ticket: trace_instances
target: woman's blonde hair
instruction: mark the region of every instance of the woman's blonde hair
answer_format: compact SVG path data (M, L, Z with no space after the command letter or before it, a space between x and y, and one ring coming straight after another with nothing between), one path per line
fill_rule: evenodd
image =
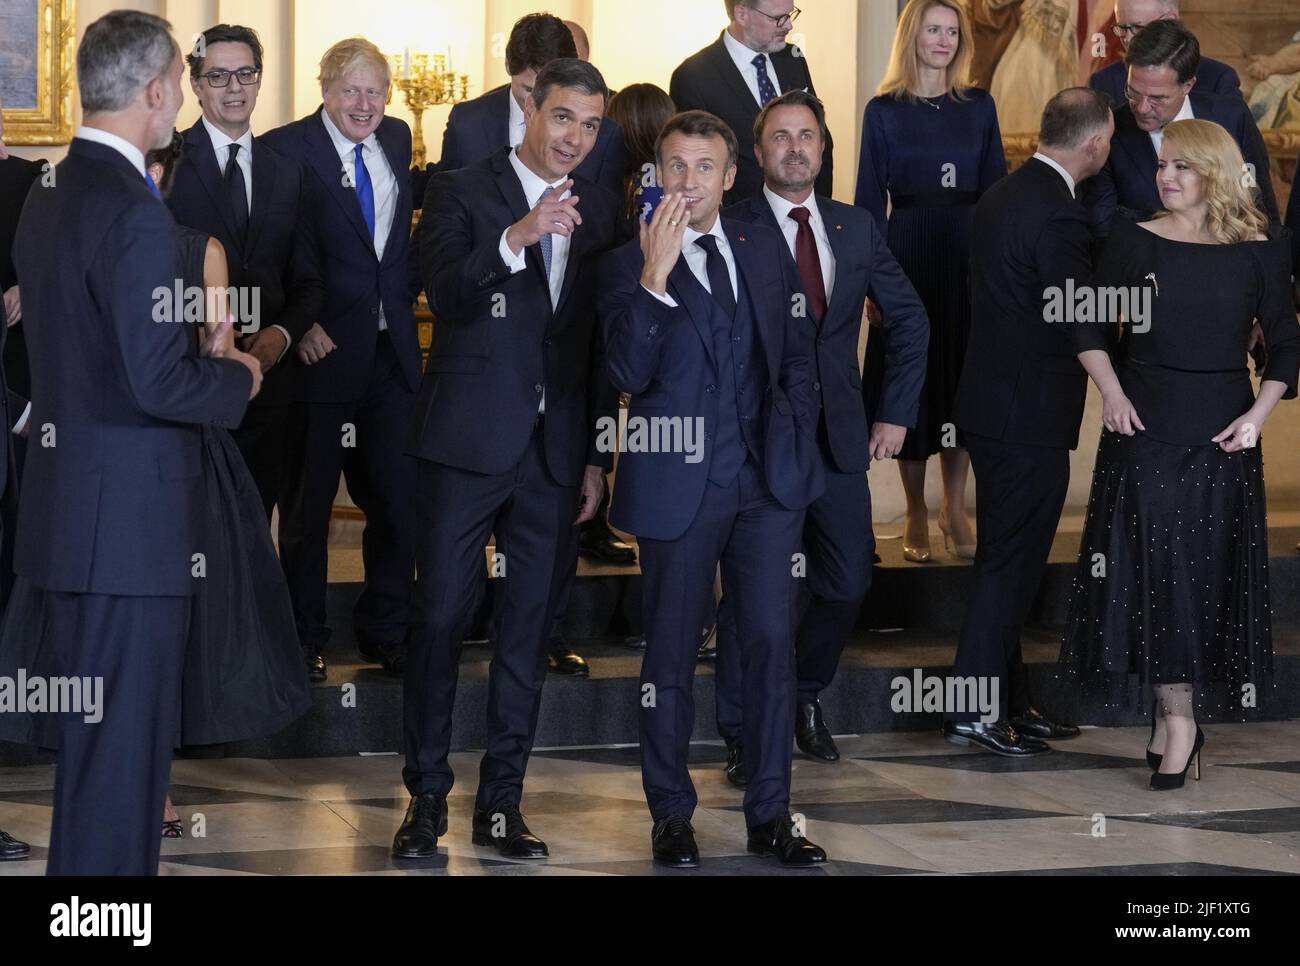
M920 63L917 51L917 43L926 15L932 8L941 7L952 11L958 18L958 46L952 62L948 66L946 78L949 96L956 100L965 100L964 89L970 87L970 72L974 52L971 26L965 8L955 0L910 0L901 15L895 35L888 70L877 90L877 96L893 96L898 99L908 101L921 100L915 91L919 85Z
M321 58L319 80L323 88L346 75L358 66L370 66L383 74L386 86L391 85L391 66L377 46L362 37L352 37L338 42L328 49Z
M1220 243L1231 244L1254 239L1266 229L1268 221L1257 205L1257 188L1248 186L1247 170L1241 150L1230 134L1220 124L1200 119L1174 121L1165 127L1163 143L1171 155L1183 161L1202 179L1208 209L1207 228ZM1254 173L1256 177L1269 177L1268 170Z

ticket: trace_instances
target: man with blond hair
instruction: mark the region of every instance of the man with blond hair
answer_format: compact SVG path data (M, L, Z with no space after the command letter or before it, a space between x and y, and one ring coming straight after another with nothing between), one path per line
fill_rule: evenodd
M365 588L354 606L353 619L360 655L400 674L414 565L411 529L406 521L414 500L414 469L403 449L420 376L420 350L412 305L418 289L409 240L412 206L410 179L411 133L404 121L384 116L391 83L390 65L375 45L360 37L340 41L325 53L319 66L323 105L313 113L265 135L266 145L303 166L303 217L309 218L309 261L326 286L320 317L293 347L302 368L295 388L280 535L281 553L309 674L317 681L327 676L322 652L331 632L326 624L327 538L340 472L366 520L363 542Z

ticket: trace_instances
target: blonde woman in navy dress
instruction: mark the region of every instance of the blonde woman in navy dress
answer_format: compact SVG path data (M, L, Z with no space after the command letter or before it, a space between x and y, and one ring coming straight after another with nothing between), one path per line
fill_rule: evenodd
M928 515L924 492L927 461L939 453L945 498L938 523L950 552L968 559L974 556L975 535L964 505L970 462L953 425L952 413L970 326L970 302L968 282L970 235L976 201L988 187L1007 173L994 100L984 90L966 86L974 50L966 11L953 0L911 0L900 19L887 75L865 111L855 204L872 212L892 252L920 296L931 324L926 377L914 426L906 415L886 411L890 393L882 392L888 346L884 328L873 325L869 337L863 383L869 421L908 426L898 465L908 504L903 555L918 563L930 559Z
M1300 362L1300 329L1292 299L1289 232L1270 226L1242 179L1243 157L1233 138L1219 125L1203 120L1181 120L1166 126L1156 176L1164 211L1145 223L1117 222L1098 267L1096 284L1144 293L1118 331L1104 324L1074 326L1079 358L1102 394L1104 431L1100 440L1061 659L1080 686L1116 696L1132 678L1155 692L1148 754L1153 791L1181 788L1190 765L1197 779L1204 736L1195 720L1197 710L1240 717L1244 694L1259 691L1273 668L1261 432L1279 400L1296 397ZM1246 364L1246 348L1256 319L1268 350L1257 394Z

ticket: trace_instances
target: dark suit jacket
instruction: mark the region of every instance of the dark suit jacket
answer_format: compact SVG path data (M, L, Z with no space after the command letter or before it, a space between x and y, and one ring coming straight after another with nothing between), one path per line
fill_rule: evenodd
M1285 225L1290 231L1294 257L1294 276L1293 280L1297 293L1298 306L1300 303L1300 189L1293 180L1285 221ZM1300 163L1296 168L1300 172Z
M160 321L158 292L171 293L178 271L171 216L130 162L110 147L76 138L57 170L57 188L33 191L23 212L15 245L23 296L34 403L20 502L15 565L17 573L41 588L61 592L137 596L180 596L192 593L193 554L202 553L205 514L201 424L237 427L246 408L252 377L237 362L197 358L183 321Z
M41 177L43 161L34 162L13 156L0 161L0 293L19 283L13 260L13 242L18 223L29 189ZM30 379L28 371L24 331L20 323L9 331L3 350L4 371L10 390L25 397L30 395Z
M813 389L820 392L832 455L840 472L863 472L869 468L869 430L865 417L858 353L865 299L869 297L883 309L889 336L885 378L877 420L913 428L926 371L929 321L918 295L890 252L870 212L818 196L816 200L835 259L835 277L826 315L818 327L816 342L817 370ZM780 232L770 203L761 191L753 197L726 210L726 215L739 221L762 224Z
M413 184L417 206L422 202L429 177L436 171L453 171L489 157L502 147L509 145L510 87L507 83L476 98L456 105L451 110L444 133L440 162L426 166L423 171L413 170ZM618 197L623 196L625 149L621 128L613 118L606 116L599 127L596 142L591 151L574 172L589 181L598 184Z
M215 237L224 247L232 287L259 290L260 316L250 327L265 328L278 323L288 331L293 346L319 318L325 282L314 273L309 249L308 220L303 208L302 170L298 164L273 152L261 139L253 139L252 202L246 244L237 235L218 158L201 119L185 133L185 148L167 204L178 223ZM288 402L294 356L292 349L267 375L253 406ZM243 319L236 319L236 328L246 324Z
M370 383L377 346L380 305L407 385L413 392L419 387L420 351L413 307L419 288L417 266L410 238L412 207L410 178L411 132L403 120L385 116L376 136L396 179L396 208L381 262L353 187L345 187L342 164L322 120L320 108L314 113L268 133L261 139L267 147L301 166L303 173L303 202L308 276L324 279L325 288L318 322L338 347L315 365L302 367L294 391L302 401L339 403L359 401Z
M414 456L479 473L503 473L515 466L526 450L544 390L545 398L544 442L548 468L557 483L568 486L579 484L585 465L612 466L612 453L596 451L596 418L616 415L617 398L603 376L603 353L595 332L596 258L616 243L618 199L575 173L573 189L583 220L572 236L558 305L553 310L539 244L526 249L526 268L512 275L498 251L503 231L529 213L527 199L509 158L511 149L502 146L492 156L455 171L435 174L429 183L420 228L421 272L437 321L408 451Z
M1073 449L1077 446L1086 395L1087 377L1077 358L1068 323L1052 325L1044 319L1044 292L1074 279L1076 286L1088 285L1092 272L1087 215L1057 171L1033 158L989 189L978 203L973 227L971 264L972 312L971 329L955 405L954 421L964 431L1012 443Z
M670 95L678 111L698 109L708 111L718 116L732 128L739 143L738 169L734 186L724 199L724 205L730 205L751 197L762 189L763 175L754 155L753 125L760 111L759 105L725 46L723 38L720 34L716 41L691 56L675 69L670 80ZM803 88L815 94L807 60L802 51L791 45L780 52L770 55L777 75L773 80L780 93ZM833 193L833 139L828 135L825 146L823 165L815 186L816 193L829 198Z
M1138 127L1129 106L1125 104L1114 111L1115 131L1107 164L1098 175L1084 182L1081 199L1088 208L1095 235L1099 238L1108 236L1111 222L1117 213L1131 220L1142 221L1163 208L1156 184L1158 158L1149 134ZM1271 221L1278 222L1279 214L1271 180L1268 154L1258 127L1241 97L1198 93L1195 89L1188 95L1195 118L1216 122L1225 128L1242 149L1244 160L1253 165L1260 192L1261 208Z
M618 247L602 263L600 277L600 315L605 334L608 371L615 389L632 395L628 419L661 417L702 420L706 434L702 460L691 464L682 453L622 452L609 519L616 527L645 538L671 540L681 536L696 516L707 482L718 413L718 373L711 327L712 301L680 255L668 281L668 295L678 304L672 308L649 293L640 283L644 260L638 239ZM788 509L804 508L824 492L824 471L816 440L817 402L811 385L816 381L815 322L795 310L799 282L784 239L771 227L723 218L722 225L736 259L738 280L743 281L755 322L755 337L767 370L762 407L765 475L772 494Z
M1225 95L1241 98L1240 80L1235 70L1229 65L1210 58L1202 57L1196 75L1195 92ZM1107 95L1114 108L1126 105L1127 67L1122 61L1110 65L1092 74L1089 80L1090 87Z

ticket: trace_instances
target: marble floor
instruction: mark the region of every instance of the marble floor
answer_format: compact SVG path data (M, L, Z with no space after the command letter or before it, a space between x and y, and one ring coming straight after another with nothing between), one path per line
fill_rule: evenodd
M1202 778L1178 792L1152 793L1141 755L1146 732L1139 728L1091 729L1042 758L1015 762L952 746L928 732L840 737L842 762L829 766L795 754L793 811L805 817L808 836L826 848L833 861L812 872L783 870L772 860L746 854L741 795L722 778L723 747L706 741L692 745L692 773L701 801L693 821L704 861L696 871L662 871L649 860L649 829L634 746L538 749L531 763L523 810L533 830L548 842L552 858L542 863L511 862L469 842L477 755L455 754L452 765L465 781L450 799L450 829L435 860L395 862L388 847L407 803L397 755L287 760L217 759L176 761L172 793L187 828L184 839L163 841L163 875L581 875L962 874L1213 875L1300 874L1300 721L1207 726ZM0 875L40 875L44 870L53 780L53 766L0 769L0 827L35 846L31 860L0 864Z

